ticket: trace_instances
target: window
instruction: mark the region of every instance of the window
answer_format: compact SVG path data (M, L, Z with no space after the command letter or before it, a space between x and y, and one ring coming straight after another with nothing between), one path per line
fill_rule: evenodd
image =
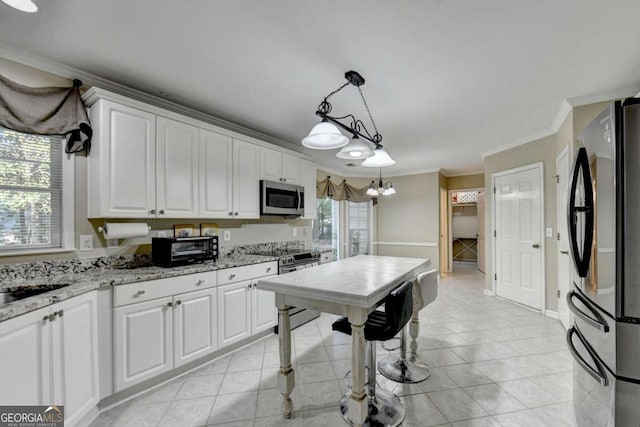
M68 199L68 195L63 195L63 182L70 173L63 170L64 158L62 146L63 137L34 135L0 128L0 253L40 249L51 249L69 246L62 229L73 227L72 212L69 212L71 227L63 222L63 199Z
M347 201L347 207L349 256L354 256L362 254L370 254L370 220L371 202L363 202L359 203Z
M314 247L322 249L334 249L336 258L339 259L339 251L340 247L339 242L339 225L340 221L339 208L340 202L327 198L323 199L317 199L317 219L313 221L312 242Z

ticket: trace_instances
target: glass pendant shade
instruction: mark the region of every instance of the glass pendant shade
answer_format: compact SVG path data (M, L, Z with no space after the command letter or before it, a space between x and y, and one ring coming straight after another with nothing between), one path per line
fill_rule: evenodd
M387 182L386 187L383 192L383 195L387 196L390 195L396 194L396 191L390 183L388 183Z
M350 141L347 137L343 135L335 125L326 121L322 121L313 127L309 134L302 141L302 145L309 148L314 149L326 150L339 148L344 146Z
M374 150L372 150L369 144L362 140L356 135L355 135L352 140L339 151L336 155L338 158L350 160L365 159L374 155Z
M395 165L396 161L392 159L389 155L384 149L380 148L375 148L373 156L366 159L361 163L362 166L367 167L383 167Z
M14 8L24 12L33 13L37 11L38 7L30 0L1 0L6 4Z
M366 194L373 197L377 197L378 195L378 193L375 187L375 183L373 180L367 190Z

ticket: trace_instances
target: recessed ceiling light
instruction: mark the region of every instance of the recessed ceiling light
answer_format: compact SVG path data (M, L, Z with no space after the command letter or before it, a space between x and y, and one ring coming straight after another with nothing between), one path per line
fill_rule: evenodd
M38 9L37 5L30 0L1 0L6 4L14 8L24 12L33 13L37 11Z

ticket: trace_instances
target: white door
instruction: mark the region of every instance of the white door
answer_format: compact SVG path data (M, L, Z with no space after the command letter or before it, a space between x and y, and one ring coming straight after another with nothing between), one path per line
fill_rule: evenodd
M250 297L251 285L251 281L244 281L218 287L218 336L219 348L223 347L251 336L250 306L251 302Z
M174 297L174 319L173 323L174 331L173 337L174 343L174 365L177 367L212 352L217 349L217 290L213 288L200 291L183 294Z
M566 301L566 295L570 290L572 281L571 274L571 260L569 250L569 246L567 220L567 209L568 185L570 170L569 148L568 147L560 153L556 160L557 190L557 239L558 291L558 316L564 327L568 329L570 325L570 313Z
M275 292L261 290L256 287L257 280L253 280L251 295L252 331L252 335L274 327L277 323L277 309L275 303Z
M233 215L234 219L241 218L254 218L256 219L260 217L259 201L259 155L258 146L247 142L234 139L233 142Z
M62 302L53 306L53 311L58 314L51 323L52 329L53 392L54 396L53 402L62 403L65 408L65 424L74 425L94 408L99 400L98 349L97 306L97 292L93 291Z
M477 214L478 227L477 248L477 267L481 272L485 273L485 204L484 191L478 191Z
M199 197L198 188L199 175L198 170L198 128L173 120L157 116L157 159L156 163L157 195L157 218L188 218L199 217L198 202Z
M448 194L446 189L440 188L440 229L439 252L439 269L441 273L449 272L448 261L449 263L448 247L449 249L448 240Z
M103 200L94 200L89 194L89 216L94 217L128 218L155 217L156 199L156 171L155 167L156 157L156 115L108 101L99 101L97 105L100 123L98 124L100 144L94 144L88 165L90 178L98 180L96 184L101 189L100 193ZM99 171L93 172L91 168L93 163L99 163ZM105 208L94 210L94 207L101 205Z
M173 345L172 332L173 302L171 297L119 307L114 310L114 317L115 329L114 333L115 361L115 386L118 391L172 369L173 365Z
M494 175L495 196L494 201L495 223L495 278L497 295L536 309L542 309L543 282L542 259L543 250L542 243L542 164Z
M263 147L260 147L260 178L265 180L274 181L282 181L282 156L281 152L271 149Z
M317 198L317 187L316 180L317 182L316 164L310 161L305 160L301 160L302 185L304 186L304 214L303 219L316 219L317 213L317 206L316 202Z
M232 214L232 162L233 156L231 137L200 129L199 134L200 142L199 153L200 162L199 167L200 178L199 182L200 196L200 217L205 218L229 218Z
M0 379L2 386L0 386L0 401L2 405L42 405L54 403L61 404L63 402L52 402L52 395L50 385L51 381L50 322L44 318L49 315L51 307L46 307L0 323Z
M299 185L302 183L301 170L301 159L297 157L284 153L282 153L282 175L283 181L287 183Z

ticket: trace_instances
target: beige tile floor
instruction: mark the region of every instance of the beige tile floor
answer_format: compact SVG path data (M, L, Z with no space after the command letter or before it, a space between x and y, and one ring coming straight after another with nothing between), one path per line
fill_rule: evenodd
M457 265L454 273L440 279L438 299L421 312L421 328L419 340L419 355L431 366L432 374L427 381L414 385L397 385L378 375L380 385L400 395L408 411L403 426L453 426L457 427L530 426L573 426L575 421L572 405L571 357L565 347L564 331L559 322L519 306L483 295L484 275L469 266ZM293 355L297 383L293 393L295 412L292 419L286 421L279 415L281 398L277 390L278 344L274 335L206 365L196 371L161 386L144 395L103 413L93 422L91 426L201 426L208 425L242 427L293 426L346 426L339 414L337 402L346 388L342 379L350 364L350 337L330 331L335 316L324 315L293 331ZM379 358L390 354L379 347Z

